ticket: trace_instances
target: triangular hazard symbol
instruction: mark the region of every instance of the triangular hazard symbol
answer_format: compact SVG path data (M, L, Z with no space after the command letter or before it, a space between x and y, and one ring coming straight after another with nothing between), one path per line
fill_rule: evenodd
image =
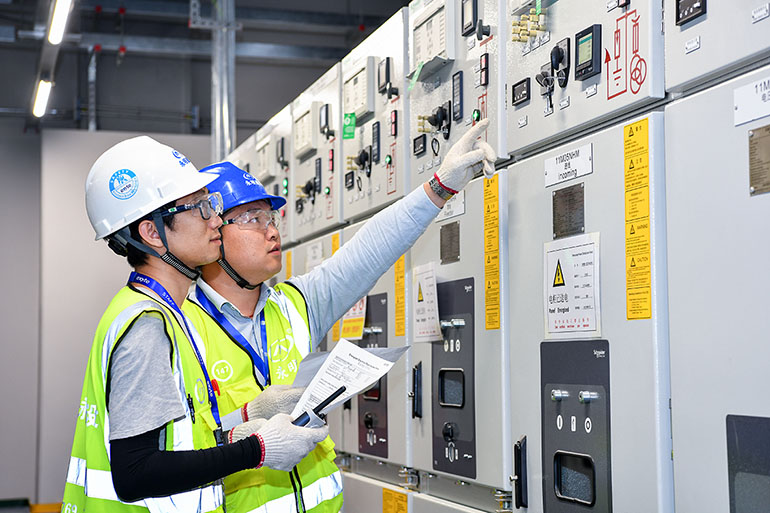
M630 160L629 163L629 169L634 169L634 167L633 160Z
M557 260L557 265L554 278L553 287L565 286L565 284L562 271L559 260Z
M633 127L631 127L629 128L629 132L628 136L631 137L634 135L633 132Z
M422 290L421 291L421 286L418 282L418 302L422 302L424 300Z
M632 256L632 259L630 267L636 267L635 260Z
M630 234L635 234L635 229L633 223L630 230Z

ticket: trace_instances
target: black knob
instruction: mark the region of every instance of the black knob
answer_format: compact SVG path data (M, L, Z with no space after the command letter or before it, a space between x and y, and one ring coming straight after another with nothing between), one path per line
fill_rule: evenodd
M443 437L446 442L451 442L456 438L459 433L458 426L454 423L448 422L443 425L442 433Z
M391 100L394 96L398 96L399 92L398 88L392 86L392 83L388 82L386 86L387 90L387 98Z
M364 417L363 422L366 429L373 429L375 422L376 418L375 417L372 413L368 412L364 414Z
M313 180L308 180L304 186L303 185L302 190L305 194L310 195L314 190L314 184Z
M552 48L550 55L551 67L555 70L559 68L559 66L564 58L564 52L562 48L557 45Z
M369 155L367 151L365 150L361 150L358 154L354 160L354 161L359 168L362 169L366 167L368 163L369 159Z
M479 41L483 39L485 35L486 36L490 35L490 25L483 25L483 21L479 18L476 25L476 36Z

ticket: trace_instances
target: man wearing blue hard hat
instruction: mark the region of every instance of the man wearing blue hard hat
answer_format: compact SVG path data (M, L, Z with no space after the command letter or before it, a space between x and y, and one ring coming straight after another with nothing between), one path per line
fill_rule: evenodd
M327 261L310 272L271 287L265 283L281 270L281 241L277 226L279 219L277 210L285 204L285 199L268 194L256 178L226 161L200 170L218 176L208 187L223 198L221 259L205 266L185 310L207 343L210 359L222 367L209 369L216 380L219 375L220 407L230 428L227 439L235 443L255 433L274 415L291 412L304 389L291 388L299 363L319 343L335 322L413 245L452 195L463 189L480 168L489 177L494 171L495 152L486 142L477 140L489 122L484 119L468 131L450 150L441 167L428 182L370 219L362 229ZM342 478L334 462L334 444L328 437L288 472L267 468L243 471L225 478L226 506L230 512L273 511L326 513L339 511L342 506Z

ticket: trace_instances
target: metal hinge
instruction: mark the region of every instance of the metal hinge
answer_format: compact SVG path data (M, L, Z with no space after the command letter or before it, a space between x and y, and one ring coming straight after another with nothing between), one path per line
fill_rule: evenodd
M512 491L495 490L494 497L498 504L499 508L495 510L495 513L513 513L512 504Z
M420 479L418 471L414 469L407 467L401 467L398 472L399 477L403 479L403 486L408 489L417 491L419 488Z

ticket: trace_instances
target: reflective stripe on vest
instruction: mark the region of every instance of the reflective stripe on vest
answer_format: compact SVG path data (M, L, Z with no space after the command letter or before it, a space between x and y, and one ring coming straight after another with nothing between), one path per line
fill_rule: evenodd
M300 332L294 332L295 327L306 327L304 319L293 303L287 296L280 291L271 288L268 300L274 302L279 308L285 319L287 319L292 327L294 344L303 359L311 352L311 342L309 329L304 329Z
M121 502L114 489L111 472L98 470L88 469L84 459L71 457L67 478L68 483L83 487L87 496L96 499L116 501L126 504L137 506L143 506L154 512L172 511L176 509L184 512L201 512L212 511L222 505L222 499L221 490L217 491L211 486L204 488L176 494L171 497L151 498L135 502Z
M333 499L342 492L342 481L340 470L326 477L318 479L313 483L303 488L302 493L306 510L311 510L326 501ZM249 511L248 513L284 513L288 511L294 511L296 507L296 497L292 493L273 500L255 509Z
M102 433L89 443L95 443L101 437L102 449L94 451L97 469L88 467L88 460L75 456L71 457L67 475L67 484L83 489L79 492L65 489L64 502L79 501L78 494L86 499L106 500L115 502L114 510L121 511L120 504L145 508L152 513L194 512L203 513L221 509L224 504L224 491L221 482L165 497L149 498L134 502L124 502L119 499L115 490L108 460L106 468L98 468L104 463L97 463L101 457L109 458L110 450L109 431L109 414L103 405L101 426L96 427ZM153 300L140 300L125 307L112 319L99 345L92 348L92 359L98 349L98 371L90 363L86 373L86 384L90 375L101 372L101 390L95 382L91 393L102 394L102 402L105 393L110 357L126 326L136 317L145 312L161 313L167 327L166 334L172 339L173 351L172 374L177 387L178 396L185 411L185 417L174 422L169 433L173 436L169 448L175 450L196 450L194 430L185 389L185 377L183 370L182 353L179 348L180 344L190 344L184 336L178 339L171 317ZM84 427L77 424L75 437L82 436L81 431ZM84 395L88 386L84 385Z

